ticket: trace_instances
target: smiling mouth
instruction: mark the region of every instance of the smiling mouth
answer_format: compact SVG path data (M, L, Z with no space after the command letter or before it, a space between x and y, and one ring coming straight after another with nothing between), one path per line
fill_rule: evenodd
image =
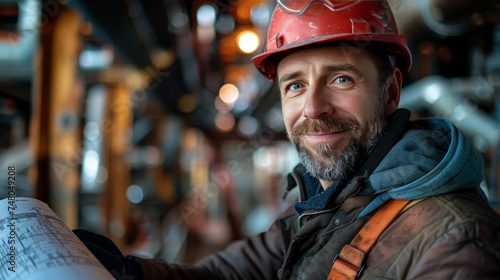
M330 132L310 133L308 133L304 134L304 138L309 142L315 144L320 144L329 143L336 140L342 136L347 130L340 130L342 131Z

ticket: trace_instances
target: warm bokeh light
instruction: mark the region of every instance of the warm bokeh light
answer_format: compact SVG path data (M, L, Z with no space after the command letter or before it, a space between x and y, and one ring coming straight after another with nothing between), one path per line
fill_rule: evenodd
M238 35L238 45L241 51L245 53L251 53L255 51L258 48L259 44L259 39L256 33L252 31L244 31Z
M228 132L232 130L235 125L235 120L234 116L230 113L225 113L219 112L215 117L215 125L217 129L221 132Z
M179 110L180 111L184 113L188 113L193 112L196 108L198 102L197 101L195 96L191 94L185 94L187 95L183 95L178 99L177 103L177 107Z
M192 151L196 149L200 144L202 140L202 134L197 130L193 128L187 128L182 132L181 137L181 143L180 141L181 148L187 150Z
M232 110L234 106L234 103L227 103L222 101L219 96L215 98L214 104L216 109L220 112L228 112Z
M237 87L233 84L227 83L229 84L225 84L220 88L219 92L219 96L221 100L227 103L233 103L238 99L239 95L239 91Z

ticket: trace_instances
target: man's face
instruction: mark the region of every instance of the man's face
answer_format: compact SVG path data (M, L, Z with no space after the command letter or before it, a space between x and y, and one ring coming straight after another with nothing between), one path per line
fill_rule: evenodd
M302 163L311 175L319 179L325 189L332 183L348 175L353 168L359 153L364 152L371 147L380 135L384 125L386 96L385 89L380 89L377 69L369 54L366 50L349 47L325 47L297 51L285 57L278 65L278 84L281 92L283 117L289 137L297 148Z

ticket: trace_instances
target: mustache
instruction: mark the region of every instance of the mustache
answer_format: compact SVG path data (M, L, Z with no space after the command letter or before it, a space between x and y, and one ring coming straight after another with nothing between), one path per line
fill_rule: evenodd
M333 133L341 131L353 129L354 130L360 128L360 123L356 119L352 118L338 118L330 117L323 119L306 119L292 128L291 134L292 138L299 137L305 134L310 133Z

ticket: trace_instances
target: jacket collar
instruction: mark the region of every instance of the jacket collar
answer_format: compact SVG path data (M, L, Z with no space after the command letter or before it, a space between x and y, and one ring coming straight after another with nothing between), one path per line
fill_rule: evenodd
M398 142L405 131L409 122L410 112L405 109L400 109L388 118L388 127L379 141L367 157L360 161L359 167L353 175L347 180L342 180L331 186L325 191L321 191L322 189L319 180L310 176L300 164L295 167L294 171L287 176L287 185L283 199L285 199L290 190L296 187L300 189L299 201L296 205L296 209L300 214L307 210L323 210L340 204L349 197L356 194L370 194L374 190L370 188L363 188L365 180L368 178L392 147Z

